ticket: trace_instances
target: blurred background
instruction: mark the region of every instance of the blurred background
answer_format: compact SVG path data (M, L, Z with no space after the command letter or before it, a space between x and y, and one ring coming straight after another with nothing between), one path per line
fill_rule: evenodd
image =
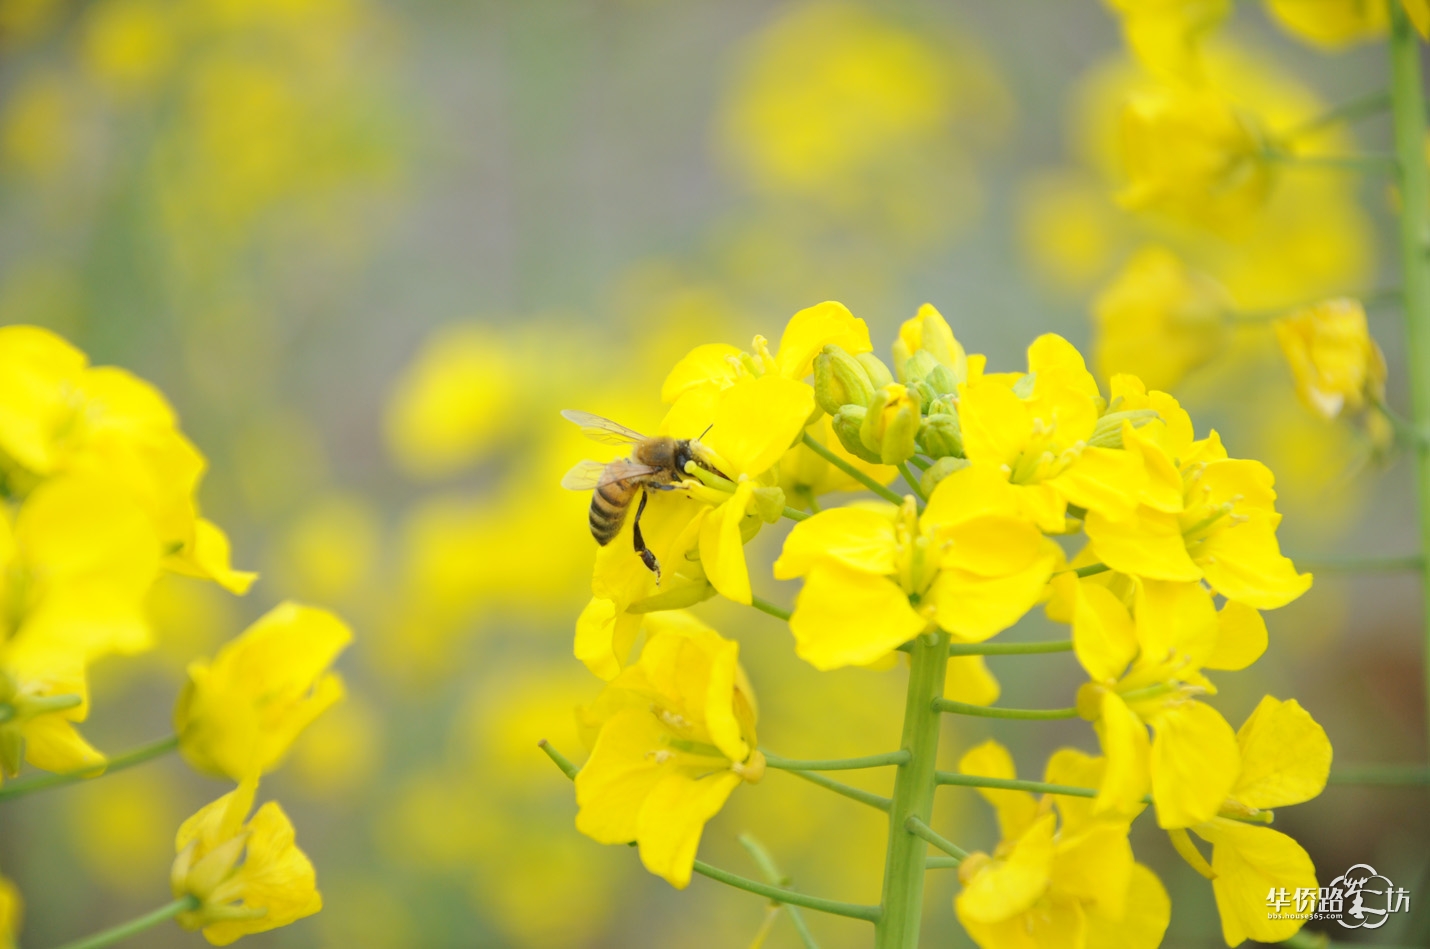
M283 801L318 869L325 911L249 946L747 947L766 913L761 900L698 878L684 894L644 872L630 850L601 847L576 833L571 786L535 748L539 737L580 758L573 708L600 689L569 651L593 556L581 496L557 488L561 472L592 448L556 412L574 406L652 431L664 372L692 344L776 336L795 309L837 298L869 323L880 353L921 302L938 305L966 347L1011 370L1036 334L1053 330L1086 347L1090 302L1143 243L1168 244L1252 311L1396 283L1388 185L1338 170L1292 171L1258 225L1231 238L1173 229L1124 212L1114 202L1113 124L1122 95L1140 81L1110 14L1096 3L564 0L548 3L327 0L0 0L0 322L39 323L160 385L211 462L202 503L235 540L235 564L263 572L247 598L167 576L151 603L161 648L97 667L88 737L111 754L165 733L184 667L286 596L338 609L358 634L342 665L351 696L317 723L260 793ZM1329 559L1416 552L1408 458L1375 459L1354 429L1315 418L1298 403L1268 326L1238 328L1224 354L1175 385L1202 433L1215 426L1233 454L1267 460L1279 478L1283 548L1319 573L1311 593L1269 618L1271 649L1251 671L1219 676L1218 708L1236 725L1265 693L1298 698L1329 731L1339 764L1424 761L1419 588L1413 575L1351 575L1318 568ZM25 946L55 945L166 902L174 831L184 816L225 790L171 760L8 805L0 813L0 863L26 894ZM816 673L795 659L787 629L756 612L711 600L697 612L739 642L761 704L761 742L785 756L818 757L886 751L897 743L904 671ZM700 855L739 874L758 875L735 836L751 831L804 890L875 903L883 855L883 818L775 772L710 823ZM1308 848L1323 883L1360 861L1410 888L1422 927L1430 904L1430 815L1422 790L1335 788L1276 819ZM1377 43L1327 56L1286 38L1258 4L1241 4L1215 58L1226 85L1285 126L1385 84L1386 64ZM1145 819L1133 843L1174 894L1169 947L1221 945L1211 891ZM946 760L990 734L1010 746L1026 778L1062 743L1096 750L1086 723L948 722ZM1066 705L1082 676L1070 655L992 658L1007 705ZM936 829L971 849L996 843L989 809L969 791L943 790ZM927 944L970 946L952 916L953 874L930 875ZM1370 318L1390 362L1390 402L1405 405L1399 314L1383 305ZM806 914L822 946L864 946L866 924ZM1340 144L1383 152L1389 125L1376 119ZM146 946L197 946L201 937L166 926L142 937ZM793 589L757 571L756 593L787 604ZM768 565L785 528L761 533L750 557ZM1036 612L1010 638L1057 634ZM780 920L766 946L797 946L794 930ZM1382 944L1411 938L1389 926L1370 935Z

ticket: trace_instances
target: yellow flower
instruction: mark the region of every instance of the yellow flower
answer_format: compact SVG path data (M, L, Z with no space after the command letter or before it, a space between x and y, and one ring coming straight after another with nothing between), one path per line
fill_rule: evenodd
M15 949L15 938L20 928L23 911L23 903L19 891L9 879L0 876L0 949Z
M90 367L84 354L50 332L33 326L0 327L0 474L11 494L23 494L44 478L73 473L104 481L127 493L147 514L167 554L166 566L179 572L210 578L236 593L245 592L256 576L231 569L228 539L216 525L200 516L194 497L207 462L179 430L173 411L156 388L115 367Z
M1387 369L1383 354L1369 333L1365 311L1358 301L1350 299L1331 299L1275 321L1274 326L1281 349L1291 368L1298 395L1309 408L1324 418L1335 419L1345 412L1359 412L1383 402Z
M914 317L904 322L893 345L894 369L900 381L908 381L907 363L916 353L925 352L950 371L955 383L965 381L969 375L970 358L955 337L950 326L935 307L926 303L921 306ZM975 373L980 373L984 360L981 355L971 357Z
M1199 46L1202 38L1218 25L1230 12L1231 0L1109 0L1109 5L1121 15L1123 29L1128 45L1147 69L1160 78L1172 80L1197 80L1200 76Z
M171 887L175 898L192 897L198 906L177 916L177 921L188 930L202 929L204 937L213 945L229 945L243 936L279 928L319 911L323 906L312 864L294 842L294 828L278 802L268 801L249 819L258 785L256 776L247 777L232 791L201 809L182 824L176 838L177 857L171 870Z
M1202 668L1237 670L1251 664L1266 648L1265 626L1256 610L1230 601L1218 611L1209 592L1198 583L1175 583L1104 574L1081 581L1066 573L1054 581L1059 609L1071 613L1075 653L1092 681L1079 691L1078 706L1085 717L1095 721L1108 766L1096 803L1099 813L1123 813L1140 808L1141 797L1150 790L1162 828L1182 828L1207 821L1219 813L1238 776L1239 757L1232 729L1217 711L1195 699L1216 690L1201 673Z
M1084 800L1047 794L1041 801L1025 791L979 789L997 813L1002 840L993 854L972 853L958 869L963 888L954 901L957 915L972 939L983 949L1061 949L1085 945L1115 945L1131 949L1156 949L1170 919L1170 901L1158 878L1147 868L1135 863L1128 839L1129 819L1094 816ZM1104 762L1065 748L1048 760L1045 781L1085 786L1099 782ZM958 766L961 773L1006 779L1017 778L1010 754L991 739L965 753Z
M351 639L350 629L331 612L285 602L260 618L234 640L222 647L212 662L195 661L188 667L188 681L175 707L175 729L180 738L180 750L191 765L202 772L238 779L250 773L264 773L276 768L303 729L344 694L340 678L327 669Z
M1094 557L1117 571L1148 579L1183 582L1205 580L1216 593L1259 610L1282 607L1303 594L1312 582L1311 574L1297 574L1294 565L1280 553L1275 531L1281 517L1275 510L1274 475L1260 462L1229 458L1215 431L1206 439L1193 441L1190 421L1171 398L1162 393L1146 393L1138 380L1124 376L1114 380L1114 397L1131 410L1158 404L1158 417L1137 428L1124 423L1123 443L1143 456L1158 504L1141 503L1130 517L1121 518L1090 509L1085 525Z
M1227 343L1230 298L1214 281L1187 268L1174 252L1153 244L1138 251L1092 304L1097 369L1103 379L1119 373L1134 373L1151 389L1168 390L1177 384L1187 373L1213 359Z
M1336 49L1384 35L1388 25L1386 3L1357 0L1267 0L1267 6L1273 17L1283 28L1304 41L1328 49ZM1412 7L1412 3L1406 3L1407 10Z
M776 579L806 578L790 622L797 654L820 670L874 663L934 623L964 641L983 641L1013 624L1037 601L1059 556L1056 546L1024 517L1013 490L996 470L978 464L955 471L938 484L922 516L916 513L911 498L901 507L880 503L828 510L794 526L773 569Z
M759 782L766 765L756 745L754 695L738 662L738 645L681 611L651 615L645 620L649 635L640 660L611 681L583 717L600 728L589 759L576 777L577 829L603 844L637 842L645 868L679 888L687 886L704 824L719 811L732 791L743 782Z
M84 665L81 656L71 651L22 644L19 648L5 648L0 663L0 705L8 714L7 720L0 724L0 777L17 775L21 756L33 767L57 773L93 768L96 775L103 771L105 757L86 742L73 725L87 718L88 696Z
M1265 943L1278 943L1300 930L1304 920L1268 918L1264 893L1278 888L1316 890L1315 868L1305 850L1290 837L1270 828L1220 816L1190 829L1214 848L1209 865L1182 831L1172 831L1177 851L1196 869L1211 879L1227 946L1236 946L1248 938ZM1240 771L1221 813L1241 817L1255 817L1266 809L1301 803L1317 796L1325 787L1332 760L1332 749L1324 731L1298 703L1265 696L1237 733Z
M1120 428L1115 419L1102 425L1104 438L1096 439L1104 402L1078 351L1062 338L1050 333L1038 338L1028 350L1028 374L979 375L958 388L958 415L965 455L972 462L999 468L1017 489L1016 497L1032 519L1045 531L1064 532L1067 504L1121 514L1131 509L1141 495L1147 479L1140 455L1109 446Z
M1263 156L1265 139L1254 118L1209 88L1168 87L1134 93L1123 110L1121 129L1121 156L1126 183L1117 200L1130 209L1151 211L1214 229L1225 229L1244 220L1266 203L1272 185L1271 169Z

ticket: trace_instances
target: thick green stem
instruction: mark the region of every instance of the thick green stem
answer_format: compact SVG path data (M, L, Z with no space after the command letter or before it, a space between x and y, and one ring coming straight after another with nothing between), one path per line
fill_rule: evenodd
M1078 710L1074 707L1051 709L1019 709L982 706L939 698L932 701L931 706L935 711L979 717L1032 720L1044 720L1069 719L1078 717Z
M1406 364L1411 392L1412 420L1417 430L1424 431L1430 423L1430 173L1425 154L1426 124L1418 41L1401 3L1389 2L1390 28L1389 48L1392 77L1391 91L1395 148L1399 161L1403 309L1406 328L1407 352ZM1420 551L1430 553L1430 443L1421 438L1414 444L1420 532ZM1423 619L1425 657L1426 719L1430 722L1430 556L1422 565L1422 596L1426 603Z
M902 498L898 495L849 463L825 446L813 438L806 432L802 437L802 441L805 446L880 497L895 504L902 504Z
M162 756L177 749L179 742L178 735L172 735L139 747L122 755L108 759L102 766L62 773L38 776L14 782L0 789L0 801L23 796L31 793L63 786L117 772Z
M191 895L186 895L145 915L85 938L65 944L59 949L101 949L116 944L167 920L172 919L182 913L198 909L198 899Z
M932 706L941 696L947 661L948 636L940 631L920 635L913 644L901 747L910 753L910 759L898 768L890 812L889 833L882 898L883 914L876 927L876 949L918 949L927 843L908 828L911 817L927 826L932 810L941 716Z

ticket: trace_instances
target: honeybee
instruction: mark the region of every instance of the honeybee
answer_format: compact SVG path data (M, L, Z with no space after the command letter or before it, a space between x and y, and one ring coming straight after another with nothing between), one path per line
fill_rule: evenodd
M571 490L594 490L587 520L593 537L602 546L609 544L619 533L629 508L637 493L641 495L633 525L634 550L647 568L660 578L660 563L646 545L639 525L651 490L672 490L687 477L685 467L690 461L716 474L721 473L702 457L699 439L678 439L668 436L646 437L599 415L573 410L562 410L562 416L581 427L583 434L602 444L633 445L630 457L604 462L585 460L577 463L562 479L562 486Z

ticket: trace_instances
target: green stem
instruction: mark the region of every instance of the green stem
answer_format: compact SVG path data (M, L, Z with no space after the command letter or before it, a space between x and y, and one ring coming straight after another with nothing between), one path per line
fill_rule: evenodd
M812 514L798 510L788 506L785 506L782 511L782 516L786 518L797 522L808 519Z
M139 747L117 757L111 758L102 766L62 773L39 776L14 782L0 789L0 801L19 797L35 792L63 786L117 772L162 756L177 749L179 742L178 735L171 735Z
M924 822L915 817L909 817L905 824L909 832L914 834L948 855L960 861L967 858L968 853L934 831Z
M891 809L891 802L889 798L848 785L816 772L795 770L786 772L818 786L856 801L886 812Z
M785 904L798 906L829 914L875 922L880 919L880 907L861 905L806 895L787 888L758 882L717 868L697 859L693 866L694 871L714 880Z
M790 620L792 613L781 608L759 597L752 597L751 606L769 615L786 622Z
M1068 652L1074 650L1071 638L1054 640L1017 643L949 643L949 656L986 655L1014 655Z
M1336 125L1379 113L1387 110L1391 104L1391 96L1389 90L1379 90L1336 105L1312 119L1301 123L1282 133L1278 137L1282 142L1314 133Z
M874 755L837 759L795 760L764 752L767 766L775 769L794 771L826 771L855 770L880 767L890 765L901 765L909 761L910 755L907 749Z
M1296 167L1363 172L1368 173L1393 173L1399 165L1397 156L1388 154L1347 155L1343 156L1301 155L1277 151L1265 151L1261 156L1269 162Z
M558 751L545 739L541 739L538 743L538 747L551 759L570 780L574 781L580 769Z
M805 432L802 437L803 444L818 455L880 497L895 504L902 504L902 498L898 495L849 463Z
M792 884L791 878L780 871L768 851L749 832L739 835L738 840L750 855L769 883L786 888ZM791 920L801 938L805 949L819 949L799 908L775 899L772 904L783 908Z
M967 775L953 772L937 771L935 777L937 784L942 785L1009 790L1016 790L1076 797L1095 798L1098 793L1097 789L1056 784L1020 779L1005 779L975 775Z
M1430 785L1430 765L1385 764L1343 767L1335 770L1329 775L1329 783L1343 785L1420 786Z
M1391 89L1395 148L1400 160L1400 238L1402 261L1403 312L1406 325L1407 352L1406 365L1411 389L1412 419L1418 432L1430 425L1430 256L1430 173L1425 154L1426 122L1418 39L1400 2L1391 2L1389 47L1392 79ZM1430 441L1420 437L1413 446L1415 453L1421 551L1430 551ZM1424 674L1426 715L1430 717L1430 557L1422 565L1422 596L1427 600L1422 619L1425 654Z
M174 918L182 913L192 911L198 908L199 902L197 898L191 895L186 895L143 916L82 939L65 944L59 949L98 949L116 944L158 924Z
M1404 570L1420 570L1423 565L1423 558L1418 555L1410 555L1394 557L1336 558L1303 558L1289 555L1299 569L1321 572L1384 572Z
M927 858L925 868L929 870L940 869L955 869L959 867L963 861L958 858L947 856L935 856Z
M927 501L919 482L918 478L910 471L906 462L900 462L897 467L903 479L915 495L921 508Z
M931 814L935 788L936 759L942 718L932 707L940 697L947 663L948 636L940 631L919 635L913 646L901 746L911 754L910 760L898 767L890 813L888 844L882 897L883 915L876 926L875 949L917 949L919 941L926 853L926 842L908 829L910 817L926 824Z
M1070 719L1078 717L1078 710L1074 707L1055 709L1023 709L1001 708L975 705L937 697L932 703L932 707L935 711L940 712L990 718L1036 720Z
M1079 578L1083 578L1107 572L1111 570L1109 566L1103 563L1093 563L1077 568L1073 571Z

